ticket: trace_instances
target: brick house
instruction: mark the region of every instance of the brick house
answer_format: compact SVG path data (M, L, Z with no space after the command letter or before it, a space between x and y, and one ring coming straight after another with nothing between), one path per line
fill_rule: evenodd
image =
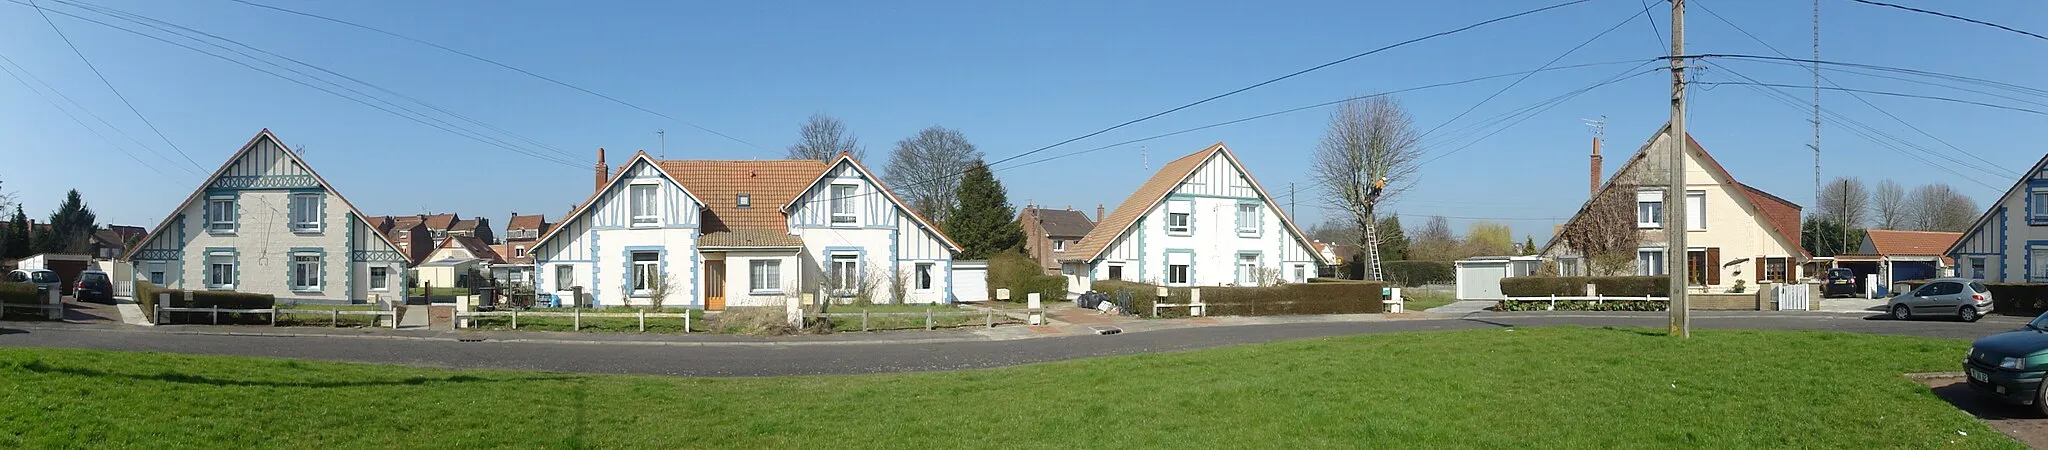
M1033 259L1038 261L1048 275L1056 275L1060 273L1059 257L1064 255L1067 247L1076 243L1090 232L1103 214L1104 208L1098 204L1094 220L1068 206L1064 211L1028 206L1021 211L1018 219L1025 237L1024 246L1027 254Z

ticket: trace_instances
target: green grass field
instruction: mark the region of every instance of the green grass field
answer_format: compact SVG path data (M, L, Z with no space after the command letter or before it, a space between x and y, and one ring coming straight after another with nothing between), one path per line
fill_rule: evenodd
M1703 331L1683 342L1647 330L1562 327L1351 336L1176 353L1090 359L987 370L896 375L710 379L453 370L320 362L53 349L0 348L0 448L81 447L499 448L504 447L932 448L1375 447L1610 448L2021 448L2017 444L1942 401L1901 373L1954 370L1965 341L1811 332Z
M1431 294L1408 296L1404 294L1404 307L1407 312L1421 312L1431 308L1447 305L1455 301L1452 295Z

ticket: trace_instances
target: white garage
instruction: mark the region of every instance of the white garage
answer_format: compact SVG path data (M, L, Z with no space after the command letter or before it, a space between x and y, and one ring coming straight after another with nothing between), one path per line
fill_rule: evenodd
M988 268L987 260L957 260L952 266L952 275L953 302L979 302L988 300L987 276Z
M1456 281L1456 299L1461 301L1468 300L1501 300L1505 298L1500 289L1500 280L1512 276L1534 276L1542 264L1538 256L1492 256L1490 257L1477 257L1454 262Z

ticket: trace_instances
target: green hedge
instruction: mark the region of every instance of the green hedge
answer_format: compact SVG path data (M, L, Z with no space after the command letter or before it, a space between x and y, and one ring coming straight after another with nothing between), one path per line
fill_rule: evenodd
M1037 261L1016 253L1004 252L991 256L988 261L989 266L987 285L989 299L995 299L995 289L1008 288L1012 295L1012 301L1022 302L1027 300L1029 293L1036 292L1041 294L1042 301L1053 302L1065 300L1067 293L1067 279L1060 275L1047 275Z
M2020 316L2038 316L2048 311L2048 283L1983 283L1991 292L1994 303L1994 313L2003 315Z
M1456 277L1454 268L1451 263L1438 261L1391 261L1382 264L1383 274L1385 280L1409 287L1432 283L1447 283L1454 282Z
M40 304L44 301L37 294L37 285L28 283L0 282L0 303L22 305L35 305ZM48 318L43 310L29 309L24 308L18 309L9 308L4 311L0 311L0 315L19 318Z
M1666 310L1667 302L1659 301L1625 301L1589 301L1561 301L1555 302L1555 310L1560 311L1662 311ZM1495 306L1496 311L1536 311L1551 310L1552 303L1548 301L1499 301Z
M1380 313L1384 311L1381 294L1384 283L1364 281L1292 283L1266 287L1200 287L1203 302L1209 305L1207 314L1247 316L1322 314ZM1096 291L1107 293L1114 299L1121 292L1129 292L1136 313L1149 315L1155 302L1158 285L1120 281L1098 281L1093 284ZM1192 287L1170 287L1167 303L1184 304L1190 302ZM1173 308L1160 313L1164 317L1187 316L1187 308Z
M275 296L267 294L217 291L166 291L172 293L170 304L164 306L182 308L263 309L275 308ZM182 312L180 313L165 313L165 320L169 323L197 323L210 324L213 320L213 314L209 312ZM269 316L262 314L222 313L220 317L220 323L257 324L269 324Z
M1501 292L1508 297L1580 296L1587 295L1585 285L1593 284L1598 294L1604 296L1664 296L1668 294L1669 278L1658 276L1569 277L1549 277L1531 276L1502 278L1500 282Z

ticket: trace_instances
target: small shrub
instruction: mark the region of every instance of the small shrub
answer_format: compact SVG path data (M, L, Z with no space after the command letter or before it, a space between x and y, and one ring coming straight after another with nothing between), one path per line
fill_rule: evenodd
M1667 302L1659 301L1627 300L1617 301L1555 301L1555 311L1665 311ZM1552 303L1546 300L1504 301L1496 302L1495 309L1499 311L1539 311L1550 310Z
M1610 277L1590 277L1589 282L1596 286L1598 294L1605 296L1665 296L1669 294L1670 278L1663 276L1614 276Z
M0 303L18 305L39 305L44 300L37 295L37 285L26 283L0 282ZM23 308L0 308L5 310L0 312L7 316L26 318L47 318L43 310Z
M1425 284L1451 282L1455 280L1455 269L1451 263L1436 261L1392 261L1381 264L1385 280L1406 287L1420 286Z
M722 333L770 336L795 334L800 330L788 324L788 317L785 309L774 307L731 307L720 313L709 327Z

